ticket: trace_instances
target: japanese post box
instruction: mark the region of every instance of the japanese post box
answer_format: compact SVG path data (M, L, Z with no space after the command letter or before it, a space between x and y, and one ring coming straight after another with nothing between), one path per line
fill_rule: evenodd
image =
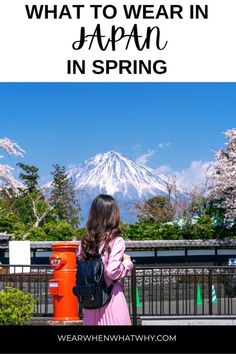
M76 257L78 246L77 242L67 242L57 242L52 245L53 252L50 257L50 263L53 269L53 279L49 280L49 293L53 298L53 305L54 309L53 320L56 321L74 321L78 320L78 301L77 297L73 293L73 286L75 285L76 275Z

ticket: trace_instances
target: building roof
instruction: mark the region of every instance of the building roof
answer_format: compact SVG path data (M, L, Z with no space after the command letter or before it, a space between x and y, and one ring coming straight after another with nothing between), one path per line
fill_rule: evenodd
M11 239L10 238L13 236L11 234L7 234L5 231L4 233L0 233L0 244L2 240L3 241L7 241Z
M165 248L177 249L186 248L207 248L211 247L226 248L236 248L236 239L226 239L218 240L214 239L212 240L145 240L141 241L141 240L137 241L125 240L126 245L126 249L131 250L147 250ZM51 250L52 244L57 242L49 241L31 241L31 250L41 249L46 250ZM8 249L8 242L12 236L5 233L0 233L0 249Z
M126 249L132 250L136 249L145 250L159 248L197 248L220 247L225 248L236 247L236 239L224 239L222 240L156 240L134 241L126 240ZM55 242L45 241L43 242L31 242L31 249L37 249L41 248L43 249L47 248L48 250L51 246Z

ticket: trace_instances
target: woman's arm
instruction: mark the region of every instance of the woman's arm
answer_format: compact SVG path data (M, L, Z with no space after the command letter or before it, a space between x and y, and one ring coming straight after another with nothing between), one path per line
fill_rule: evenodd
M132 270L133 266L133 264L130 258L124 258L125 244L125 240L121 237L117 237L117 238L114 243L110 254L109 253L108 263L105 267L105 275L109 278L113 280L115 280L119 278L123 278L125 276Z

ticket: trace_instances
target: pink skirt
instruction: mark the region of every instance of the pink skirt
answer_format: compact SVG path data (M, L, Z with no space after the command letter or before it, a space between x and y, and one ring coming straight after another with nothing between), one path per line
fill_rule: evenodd
M118 283L113 286L112 295L111 299L108 304L98 309L84 309L84 317L83 324L86 325L131 325L131 323L128 306L123 292L123 286Z

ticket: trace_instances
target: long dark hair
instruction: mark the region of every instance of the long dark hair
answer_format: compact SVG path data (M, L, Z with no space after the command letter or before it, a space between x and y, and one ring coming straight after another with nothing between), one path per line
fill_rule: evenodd
M109 243L114 239L121 233L120 226L120 213L119 208L114 198L109 195L99 194L93 201L91 206L87 223L85 229L86 230L81 242L81 259L85 258L87 253L94 255L98 255L101 244L104 244L104 250L110 252Z

